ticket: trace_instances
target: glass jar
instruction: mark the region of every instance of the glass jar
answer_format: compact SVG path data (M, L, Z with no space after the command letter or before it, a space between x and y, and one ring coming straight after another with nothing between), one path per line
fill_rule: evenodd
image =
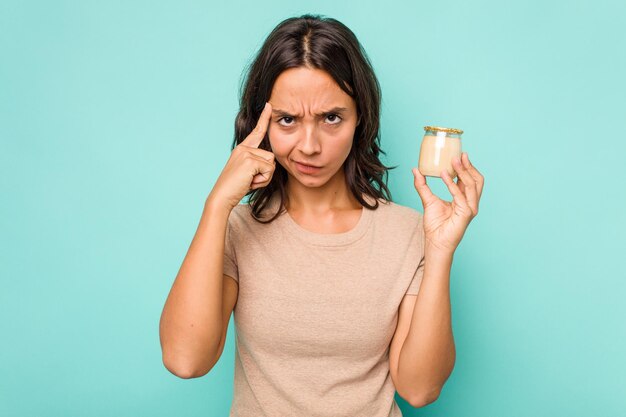
M461 145L461 135L463 131L459 129L431 126L424 126L425 131L420 150L418 168L421 174L425 176L437 177L441 177L441 172L445 169L450 175L452 179L456 178L457 174L453 167L452 162L453 157L461 157L462 152Z

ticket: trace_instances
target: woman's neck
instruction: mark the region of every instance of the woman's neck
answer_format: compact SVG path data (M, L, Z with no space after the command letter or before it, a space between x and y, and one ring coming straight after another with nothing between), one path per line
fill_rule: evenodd
M286 187L287 198L285 204L286 207L289 212L303 212L320 215L326 213L340 211L361 209L361 205L348 188L343 175L337 175L320 187L306 187L294 178L289 178Z

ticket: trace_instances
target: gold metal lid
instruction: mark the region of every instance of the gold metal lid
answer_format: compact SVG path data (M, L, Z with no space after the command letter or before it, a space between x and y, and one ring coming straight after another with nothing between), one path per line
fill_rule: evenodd
M441 131L456 134L462 134L463 130L452 128L441 127L433 126L425 126L424 129L426 131Z

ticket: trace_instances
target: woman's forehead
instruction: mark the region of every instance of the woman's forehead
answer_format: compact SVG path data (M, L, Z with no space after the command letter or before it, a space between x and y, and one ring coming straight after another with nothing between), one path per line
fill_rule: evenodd
M300 67L287 70L280 74L273 86L270 101L273 108L286 112L304 111L319 114L336 109L346 111L354 110L354 101L349 95L345 93L328 73L322 70Z

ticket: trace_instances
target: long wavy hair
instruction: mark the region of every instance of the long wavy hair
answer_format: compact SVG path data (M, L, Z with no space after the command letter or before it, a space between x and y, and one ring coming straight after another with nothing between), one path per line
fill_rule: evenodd
M340 88L355 100L359 119L354 135L352 147L343 167L348 187L358 201L368 209L378 209L378 199L391 201L391 194L387 186L388 170L398 167L387 167L380 162L379 153L386 154L380 147L379 125L380 121L381 90L368 56L353 32L341 22L332 18L309 14L288 18L279 23L268 36L251 63L246 67L239 92L240 108L235 121L235 134L232 149L244 140L254 129L265 104L269 100L275 81L282 72L290 68L303 67L324 70L336 81ZM261 223L270 223L278 217L285 207L287 172L283 166L277 163L271 181L266 187L250 190L247 194L253 217ZM264 209L269 205L271 197L277 190L280 194L280 208L269 220L261 220ZM269 138L267 134L258 147L271 152ZM373 205L364 199L362 193L375 200Z

